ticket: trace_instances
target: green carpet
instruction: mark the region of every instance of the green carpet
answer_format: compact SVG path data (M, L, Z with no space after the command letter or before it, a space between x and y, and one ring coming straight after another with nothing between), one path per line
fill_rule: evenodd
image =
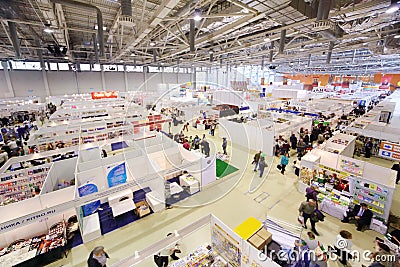
M238 168L235 167L219 159L216 159L216 174L217 178L222 178L234 172L238 171Z

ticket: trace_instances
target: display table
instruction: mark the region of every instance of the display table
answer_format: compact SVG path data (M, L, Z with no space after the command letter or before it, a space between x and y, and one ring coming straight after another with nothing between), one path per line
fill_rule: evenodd
M172 196L180 193L183 192L183 189L178 183L174 182L169 185L170 187L170 193Z
M192 194L196 193L200 191L200 188L199 181L195 179L192 175L188 174L184 174L179 177L180 181L180 185L183 187L187 187L189 191L190 194Z
M113 212L113 217L115 217L130 211L132 211L136 209L135 203L130 199L129 199L121 202L116 205L111 206L112 214Z
M108 197L108 202L111 209L114 217L135 209L136 208L135 204L133 200L133 195L132 190L128 189L112 195Z
M163 201L164 199L156 193L154 192L150 192L146 194L146 201L149 205L153 212L157 212L161 211L165 209L165 201Z
M320 207L319 207L321 211L326 213L341 220L344 219L348 207L337 204L329 200L325 199L320 203Z
M95 213L90 215L83 218L82 238L82 239L84 243L89 242L101 236L101 231L99 218L98 213Z

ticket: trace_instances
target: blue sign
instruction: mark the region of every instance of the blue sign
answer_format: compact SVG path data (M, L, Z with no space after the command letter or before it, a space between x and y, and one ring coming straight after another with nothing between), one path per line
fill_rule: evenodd
M87 183L83 185L79 187L78 186L78 190L79 196L84 196L92 194L98 192L98 189L96 185L92 183ZM82 207L82 211L83 209L84 216L88 216L96 212L98 208L99 208L101 203L100 200L98 200L93 202L92 202L83 206Z
M383 147L387 149L392 149L392 145L384 144Z
M382 151L382 156L391 157L391 152L386 151Z
M122 163L115 166L111 166L107 167L108 172L107 177L107 179L109 187L111 187L122 184L126 183L127 179L126 168L125 163Z

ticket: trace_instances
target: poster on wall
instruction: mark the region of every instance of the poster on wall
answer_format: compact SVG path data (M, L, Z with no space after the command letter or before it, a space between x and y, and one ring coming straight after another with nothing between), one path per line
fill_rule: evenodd
M381 141L379 152L379 156L393 160L395 160L400 161L400 145L398 144L393 143L385 141Z
M390 88L390 84L392 79L392 76L385 75L381 77L381 86L380 84L379 89L388 89Z
M346 159L341 159L340 166L341 170L347 172L352 173L357 175L362 176L363 172L363 166L359 163Z
M79 187L78 188L78 193L80 197L92 194L98 192L98 188L97 185L92 182L89 182ZM84 216L88 216L92 214L97 211L97 210L100 206L100 200L99 200L92 202L83 206L82 205L83 214Z
M121 163L118 163L113 165L107 166L107 176L108 186L111 187L126 183L127 179L127 176L125 162Z

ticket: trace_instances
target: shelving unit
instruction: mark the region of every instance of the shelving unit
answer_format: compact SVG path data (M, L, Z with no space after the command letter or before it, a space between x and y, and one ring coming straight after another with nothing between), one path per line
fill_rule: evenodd
M44 165L33 167L34 168L25 169L14 172L7 173L1 176L0 189L0 199L1 201L0 206L2 206L30 198L34 196L32 190L36 187L41 188L46 178L50 168L51 164L44 164Z

